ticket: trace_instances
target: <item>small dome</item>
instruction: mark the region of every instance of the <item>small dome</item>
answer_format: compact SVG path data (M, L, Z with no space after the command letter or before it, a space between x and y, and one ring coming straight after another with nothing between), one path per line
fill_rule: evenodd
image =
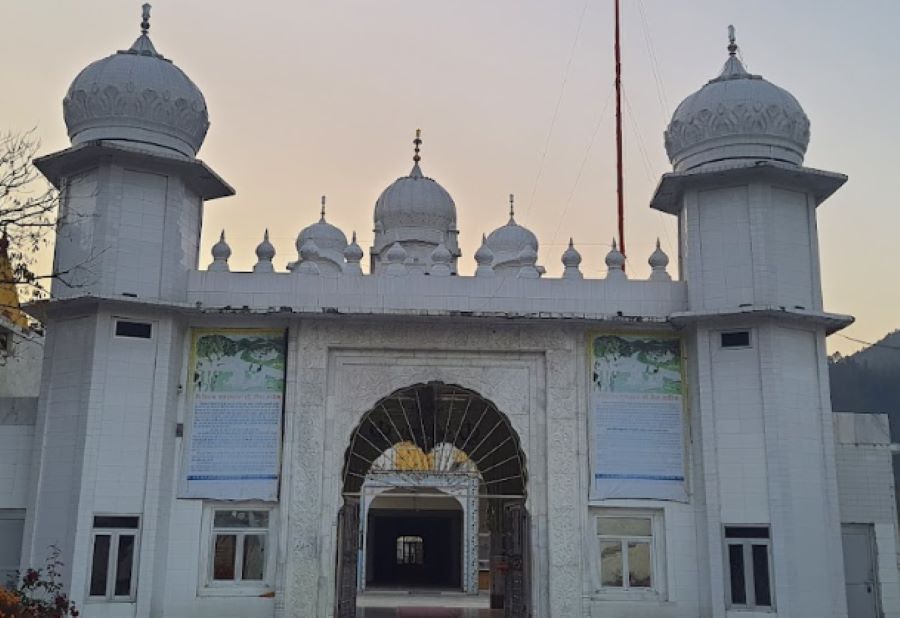
M309 241L313 241L318 248L321 254L332 251L342 255L348 244L345 234L340 229L325 221L324 208L319 221L303 229L295 242L298 252L305 242Z
M582 263L582 255L575 249L573 239L570 238L568 246L562 255L561 260L563 264L566 268L576 268Z
M446 190L434 180L423 175L417 161L408 176L401 177L384 190L376 202L374 216L376 228L380 225L383 232L401 228L424 228L445 232L456 227L456 210L454 201Z
M264 233L264 237L261 243L257 246L255 250L258 260L271 262L276 254L275 248L271 243L269 239L269 232L267 228Z
M225 239L225 234L223 230L218 241L213 246L211 250L212 255L215 260L222 260L226 261L230 258L232 251Z
M139 144L190 157L194 157L202 144L209 126L207 106L201 91L177 66L157 52L147 34L149 14L149 7L145 12L142 33L131 47L90 64L75 77L63 101L64 116L71 142L75 145L96 140L113 140Z
M357 263L361 261L364 256L363 252L357 241L356 233L353 231L351 243L344 249L343 254L348 263Z
M486 236L482 235L482 243L478 250L475 252L474 256L476 263L480 266L484 265L489 266L492 264L494 258L494 254L487 245Z
M801 165L809 142L810 123L798 101L788 92L757 75L750 74L736 56L737 47L730 28L729 56L720 75L689 96L678 106L665 133L666 149L675 171L683 171L714 163L732 163L742 161L773 160Z
M539 246L537 238L531 231L517 223L514 217L514 196L510 194L510 217L507 224L495 230L488 235L485 242L486 246L491 250L494 256L493 267L501 270L506 266L518 268L521 264L520 257L523 251L527 248L537 253Z
M657 239L655 249L649 258L648 262L652 269L656 270L659 269L665 270L669 263L669 257L661 248L659 239Z

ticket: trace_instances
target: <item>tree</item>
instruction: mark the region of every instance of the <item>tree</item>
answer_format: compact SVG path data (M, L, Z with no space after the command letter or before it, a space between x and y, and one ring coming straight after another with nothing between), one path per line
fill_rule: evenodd
M46 281L60 275L56 273L37 273L36 268L37 253L47 246L57 222L59 192L45 181L32 162L40 144L33 129L22 133L9 132L0 136L0 236L6 244L10 266L9 271L1 275L0 284L15 284L29 298L41 298L47 295Z

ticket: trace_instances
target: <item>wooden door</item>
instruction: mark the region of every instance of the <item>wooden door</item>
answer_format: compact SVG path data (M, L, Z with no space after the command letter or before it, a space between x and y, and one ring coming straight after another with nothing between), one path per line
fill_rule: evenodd
M530 519L528 513L523 504L514 504L506 506L504 514L505 557L504 618L530 618L531 591L530 586Z
M358 499L348 499L338 512L337 533L335 611L335 618L356 618L357 571L359 540L359 525L360 507Z

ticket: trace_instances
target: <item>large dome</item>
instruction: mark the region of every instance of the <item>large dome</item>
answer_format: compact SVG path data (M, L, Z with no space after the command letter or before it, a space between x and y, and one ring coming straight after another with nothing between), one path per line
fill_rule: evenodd
M735 54L737 48L732 39L727 60L721 74L688 97L678 106L665 133L666 150L676 172L713 164L725 164L743 161L774 160L801 165L809 142L810 123L800 104L790 93L757 75L749 74Z
M131 143L192 157L196 155L205 137L209 125L207 107L201 91L178 67L158 53L146 33L147 21L145 15L144 31L130 48L94 62L81 71L72 83L63 101L64 115L70 139L73 145L96 140L112 140Z
M449 193L434 180L423 175L417 161L409 174L398 179L385 189L377 200L374 211L374 221L385 231L403 228L424 228L443 232L456 227L456 210L454 202Z

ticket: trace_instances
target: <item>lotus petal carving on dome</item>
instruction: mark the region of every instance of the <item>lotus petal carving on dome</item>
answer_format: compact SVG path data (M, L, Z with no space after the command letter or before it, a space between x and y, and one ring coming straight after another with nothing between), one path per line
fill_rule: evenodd
M141 90L140 94L121 90L112 84L101 88L94 89L90 92L85 89L76 89L69 92L63 102L65 116L70 133L74 134L87 124L109 118L134 118L134 122L140 125L148 125L173 129L183 134L187 140L198 148L204 139L209 126L206 107L182 97L171 99L171 92L160 92L149 88Z
M705 107L698 110L686 119L674 119L665 132L665 146L670 158L690 147L701 142L717 138L739 135L765 135L782 138L795 143L805 151L810 139L810 122L804 113L789 111L777 104L743 103L728 105L720 103L715 110Z

